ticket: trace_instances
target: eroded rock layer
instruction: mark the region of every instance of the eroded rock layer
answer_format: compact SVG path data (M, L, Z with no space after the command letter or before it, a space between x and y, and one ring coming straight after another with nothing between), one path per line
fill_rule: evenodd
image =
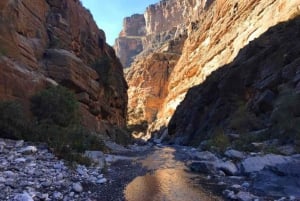
M81 104L81 109L84 123L91 129L97 131L105 130L106 125L124 126L126 122L127 88L127 84L123 77L122 66L116 56L113 49L107 45L104 32L97 27L90 13L84 8L78 0L71 0L55 1L51 0L31 1L26 1L22 0L16 1L3 0L0 4L0 58L0 100L17 99L28 105L30 97L35 93L50 84L60 84L72 90L76 95Z
M160 86L160 88L166 88L167 94L159 104L159 108L154 122L148 122L152 123L150 128L151 132L167 125L178 105L184 98L188 89L201 83L214 71L228 63L232 62L240 50L269 29L271 27L279 23L293 18L299 14L299 2L283 0L277 1L270 0L264 1L253 0L247 1L218 0L212 1L174 1L170 0L161 2L148 8L145 14L146 26L146 32L156 33L163 29L159 22L168 22L167 18L162 20L162 17L176 16L178 20L172 26L167 28L170 32L173 26L174 28L173 33L175 38L179 36L179 31L187 34L180 56L169 76L167 86ZM142 86L134 84L136 80L140 80L143 76L135 74L137 76L127 77L129 83L129 90L140 91L145 90ZM136 71L139 67L141 72L144 67L143 62L149 62L145 56L141 53L138 57L140 67L135 66L132 70ZM163 51L162 46L168 42L150 43L159 46L151 49L152 52L159 52ZM131 100L129 100L129 110L134 109L131 105ZM129 98L134 97L136 93L132 94L129 91ZM180 16L175 8L181 9ZM160 33L165 33L165 29ZM160 37L156 37L158 42ZM144 103L148 103L145 99Z
M273 146L279 146L283 144L294 144L299 147L298 123L299 121L299 86L300 44L298 39L300 35L300 14L299 16L286 22L279 23L257 38L252 41L245 47L241 50L233 61L212 73L203 83L190 89L186 96L177 109L169 124L169 131L170 139L174 142L184 144L192 144L197 145L206 140L212 139L216 136L224 139L231 138L237 143L240 139L247 146L251 145L256 146L256 150L260 149L259 144L247 144L247 142L265 141L262 146L272 146L269 144L273 140ZM234 143L230 145L241 149L238 144Z

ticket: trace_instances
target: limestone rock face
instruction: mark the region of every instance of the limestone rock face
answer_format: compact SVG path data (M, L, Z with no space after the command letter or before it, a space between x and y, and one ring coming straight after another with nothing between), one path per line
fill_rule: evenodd
M188 32L188 37L183 48L181 57L172 72L168 87L169 92L157 117L157 121L153 127L158 128L168 123L179 103L183 100L188 89L203 82L210 73L228 63L232 61L237 55L240 50L251 41L265 32L268 28L277 24L282 21L286 21L297 15L298 9L297 7L299 3L295 1L259 1L255 0L249 1L235 1L217 0L211 4L209 8L200 12L198 20L190 24Z
M120 33L118 38L116 39L114 47L116 51L117 56L119 57L122 64L125 68L130 66L130 65L133 61L134 57L143 50L142 37L145 36L145 20L144 15L140 14L135 14L130 17L126 17L123 22L123 29Z
M123 22L123 29L121 33L120 32L120 37L133 36L144 36L145 34L145 19L143 15L141 14L135 14L130 17L126 17Z
M35 93L50 84L60 84L72 90L76 95L81 103L81 109L83 113L83 121L88 125L91 130L99 131L110 125L124 126L126 122L127 88L127 84L123 77L122 65L117 58L112 47L107 45L104 32L97 27L90 13L84 8L78 0L69 0L55 1L51 0L31 1L15 1L3 0L0 4L0 24L1 28L0 33L0 100L17 99L28 105L30 97Z
M187 0L169 0L147 7L145 14L145 26L146 34L143 38L143 51L136 56L136 60L128 71L127 76L127 80L129 84L129 100L129 111L134 111L136 107L137 91L148 91L158 86L148 86L139 85L144 81L144 70L149 73L150 67L145 67L144 63L152 63L149 60L149 55L155 53L162 53L165 46L171 41L182 36L187 36L183 42L179 52L180 56L173 68L168 77L167 86L159 86L167 92L162 101L157 102L158 108L156 116L149 119L143 117L152 115L140 115L141 111L145 111L148 109L136 110L136 117L142 117L148 121L151 125L148 131L154 131L167 125L174 113L177 107L185 97L188 90L193 87L203 83L212 72L233 61L241 49L265 32L271 27L279 23L293 18L299 14L299 2L286 0L276 1L269 0L265 1L254 0L246 1L218 0L205 0L201 1ZM268 109L273 95L270 92L259 101L264 108ZM140 98L141 105L149 103L148 99ZM167 68L167 65L160 65L160 68ZM153 68L153 71L159 74L160 72ZM135 115L128 115L130 120ZM130 71L140 72L139 74ZM150 75L155 74L152 71Z
M149 123L154 121L159 110L162 105L164 99L168 93L168 88L167 88L171 72L180 57L181 50L185 37L180 38L175 40L168 41L170 42L162 46L160 50L150 54L144 58L138 59L135 61L125 74L127 80L130 87L127 94L131 97L128 103L128 124L140 124L143 122L147 122Z

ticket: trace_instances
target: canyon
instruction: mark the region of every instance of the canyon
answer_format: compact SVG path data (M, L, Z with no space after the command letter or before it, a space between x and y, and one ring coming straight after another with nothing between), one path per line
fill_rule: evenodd
M134 14L123 19L123 27L113 47L107 45L104 31L98 28L90 11L83 7L80 0L43 0L37 1L13 0L1 0L0 8L0 101L17 101L24 107L26 119L34 119L31 102L34 95L52 86L63 86L73 93L78 102L80 125L88 128L88 134L76 135L64 135L63 131L72 130L73 124L56 130L58 125L40 124L53 127L44 132L53 135L58 131L59 136L71 137L83 163L88 161L91 166L74 164L72 160L67 162L59 157L55 148L40 142L25 142L0 138L0 187L4 189L1 199L21 201L42 200L154 200L199 200L199 196L206 200L300 200L299 168L300 164L300 93L300 0L250 0L246 1L230 0L163 0L147 7L144 14ZM61 138L53 143L61 144L60 153L69 153L71 139ZM130 139L134 144L119 145L115 143L126 141L130 133L139 139ZM87 143L88 136L97 136L102 138L91 138L95 143ZM0 121L8 116L0 111ZM1 129L8 127L0 124Z
M144 14L145 26L142 27L145 31L144 36L138 36L144 48L139 47L135 56L130 54L130 58L136 57L130 67L125 70L126 78L129 86L128 93L129 97L128 112L129 124L138 124L142 122L148 122L148 139L150 133L165 130L177 107L184 99L189 89L204 82L212 72L233 61L237 56L241 49L272 27L281 22L291 20L299 15L299 1L260 1L254 0L241 2L237 1L174 1L170 0L160 2L147 8ZM133 19L128 23L124 23L124 31L127 26L135 27L129 23L137 23ZM125 45L126 33L122 31L122 40ZM122 54L122 48L118 47L116 51L117 55ZM132 40L129 33L128 38Z

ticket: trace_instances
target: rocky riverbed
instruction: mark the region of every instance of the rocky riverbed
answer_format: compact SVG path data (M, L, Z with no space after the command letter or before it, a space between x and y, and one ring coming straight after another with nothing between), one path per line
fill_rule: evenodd
M300 155L285 156L281 155L254 153L248 154L233 150L228 150L222 158L208 151L200 151L191 147L154 145L150 144L143 146L131 146L127 148L111 143L107 144L112 150L112 154L104 154L100 152L88 152L89 157L98 163L91 167L76 165L71 167L54 156L45 145L39 145L18 141L0 139L0 200L19 201L48 200L61 200L66 201L70 200L111 201L125 200L130 201L147 200L152 201L168 200L166 201L183 200L191 201L198 200L234 200L245 201L276 200L280 201L291 200L300 200Z
M75 167L71 168L63 161L58 159L48 150L46 146L41 145L37 146L21 141L16 141L0 139L0 187L1 191L0 196L0 200L28 201L37 200L62 200L66 201L71 200L90 200L92 192L84 189L84 185L101 185L107 181L104 177L100 167L87 167L79 165Z

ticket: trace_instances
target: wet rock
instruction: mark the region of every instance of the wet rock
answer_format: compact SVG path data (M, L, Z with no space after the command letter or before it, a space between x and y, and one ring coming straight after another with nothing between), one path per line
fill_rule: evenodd
M233 149L230 149L228 150L224 153L225 155L226 156L233 159L243 159L245 158L245 154L244 153Z

